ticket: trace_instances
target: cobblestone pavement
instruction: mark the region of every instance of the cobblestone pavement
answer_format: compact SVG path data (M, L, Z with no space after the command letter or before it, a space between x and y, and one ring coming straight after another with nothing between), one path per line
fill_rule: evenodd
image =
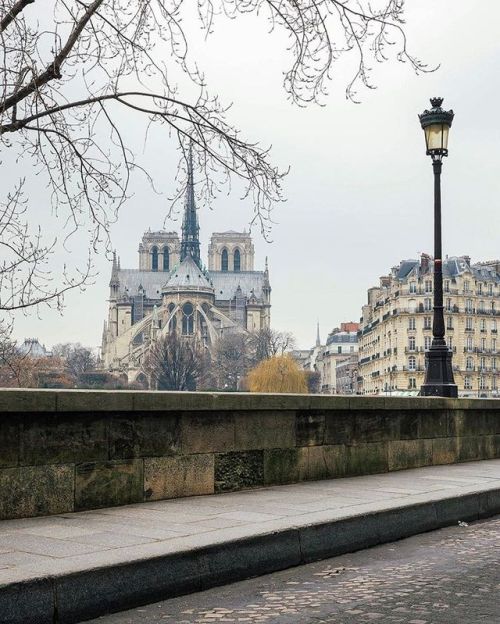
M465 526L455 526L371 549L270 575L108 616L95 620L95 624L195 624L219 623L306 624L358 624L362 623L401 624L500 624L500 515L492 519Z

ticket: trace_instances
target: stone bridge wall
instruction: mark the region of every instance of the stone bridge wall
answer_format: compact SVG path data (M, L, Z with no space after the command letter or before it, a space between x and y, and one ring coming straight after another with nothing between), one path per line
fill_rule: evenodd
M276 484L384 472L431 465L500 457L500 400L342 397L329 396L43 390L0 390L0 519L52 514L170 498L230 491Z

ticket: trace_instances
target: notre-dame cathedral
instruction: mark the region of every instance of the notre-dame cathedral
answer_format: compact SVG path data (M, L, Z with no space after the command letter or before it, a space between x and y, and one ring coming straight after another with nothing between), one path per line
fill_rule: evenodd
M134 382L142 373L142 363L151 343L173 331L179 332L185 336L195 336L211 350L219 338L229 332L255 332L270 326L271 289L267 261L264 271L254 271L254 247L249 233L232 231L212 234L208 250L208 269L203 266L200 255L199 226L195 200L192 164L190 161L181 240L176 232L145 232L139 247L139 269L123 269L114 254L111 276L108 320L104 324L101 357L103 368L117 374L126 374L129 381Z

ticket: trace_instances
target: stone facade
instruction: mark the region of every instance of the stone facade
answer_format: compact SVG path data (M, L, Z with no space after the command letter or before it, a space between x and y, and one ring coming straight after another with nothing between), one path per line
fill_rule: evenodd
M416 395L424 380L425 370L425 352L431 344L432 337L433 259L423 254L421 259L403 261L386 276L381 277L379 286L368 289L368 301L362 312L359 353L359 375L360 389L363 394L395 393ZM460 396L497 397L499 388L500 344L497 337L500 312L500 261L472 264L469 256L446 258L443 264L444 310L447 343L453 352L453 369Z
M0 519L64 513L73 511L302 481L365 474L473 460L500 458L500 403L495 400L486 400L282 395L49 390L0 390Z

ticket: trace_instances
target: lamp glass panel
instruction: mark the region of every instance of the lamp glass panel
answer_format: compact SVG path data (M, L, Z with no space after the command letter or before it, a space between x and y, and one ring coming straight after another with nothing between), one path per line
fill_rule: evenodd
M425 134L427 149L428 151L439 150L447 149L448 143L449 126L444 124L433 124L425 128Z

